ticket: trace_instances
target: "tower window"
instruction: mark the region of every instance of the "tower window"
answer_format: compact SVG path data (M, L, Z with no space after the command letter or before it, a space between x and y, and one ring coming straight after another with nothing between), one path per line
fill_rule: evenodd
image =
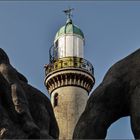
M55 93L54 98L54 107L58 106L58 93Z

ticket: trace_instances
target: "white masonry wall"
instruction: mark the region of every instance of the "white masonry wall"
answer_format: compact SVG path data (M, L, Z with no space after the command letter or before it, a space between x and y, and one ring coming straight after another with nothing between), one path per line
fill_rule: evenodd
M74 34L70 35L65 35L59 38L58 41L57 46L58 44L58 58L73 56L75 57L79 57L83 58L84 56L83 52L84 52L83 48L84 44L84 40L79 36L77 35L73 35Z

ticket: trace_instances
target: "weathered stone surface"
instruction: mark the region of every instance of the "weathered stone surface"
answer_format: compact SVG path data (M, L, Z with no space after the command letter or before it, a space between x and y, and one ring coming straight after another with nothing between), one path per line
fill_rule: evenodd
M3 139L41 139L47 139L58 138L58 136L59 132L58 127L53 111L51 104L48 98L40 91L28 84L27 79L14 68L12 66L9 61L9 59L6 53L0 48L0 138Z
M102 82L94 91L89 99L85 110L81 116L76 126L73 137L76 139L104 139L106 136L107 130L110 125L117 120L122 117L126 116L130 116L131 120L131 125L134 136L136 139L140 139L140 49L138 49L138 50L120 61L111 67L105 76Z

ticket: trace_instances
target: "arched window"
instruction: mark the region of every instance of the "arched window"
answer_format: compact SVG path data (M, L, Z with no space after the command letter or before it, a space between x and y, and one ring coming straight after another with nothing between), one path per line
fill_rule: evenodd
M54 98L54 106L55 108L58 104L58 93L55 93Z

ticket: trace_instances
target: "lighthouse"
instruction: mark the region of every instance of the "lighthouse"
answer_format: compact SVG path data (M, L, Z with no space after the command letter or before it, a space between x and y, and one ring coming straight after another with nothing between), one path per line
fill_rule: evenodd
M94 75L94 70L92 64L84 58L84 51L85 39L84 35L82 31L79 27L74 24L71 18L71 10L73 9L69 9L64 11L67 15L67 19L65 25L60 28L57 32L55 36L53 44L50 48L49 55L50 59L49 63L45 67L45 85L50 95L50 97L53 108L60 132L59 139L72 139L73 132L76 124L82 112L84 111L88 97L89 94L95 82Z

